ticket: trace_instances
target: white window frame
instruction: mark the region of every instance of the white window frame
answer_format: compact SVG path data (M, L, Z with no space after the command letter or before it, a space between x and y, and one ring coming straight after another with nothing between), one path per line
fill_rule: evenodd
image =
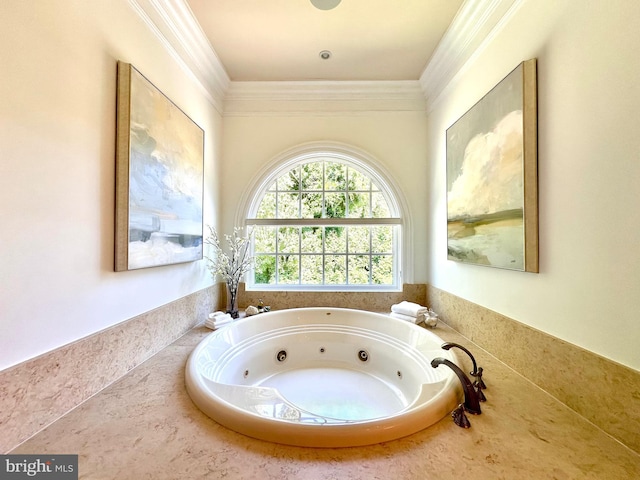
M247 275L246 290L300 291L402 291L403 282L406 281L406 267L409 232L409 226L404 199L399 190L379 162L364 151L346 145L327 142L318 142L297 147L282 153L269 162L256 176L250 188L246 190L236 215L236 224L248 227L255 225L297 226L395 225L393 252L394 256L394 275L395 283L390 285L374 285L370 284L346 285L252 284L253 272ZM349 165L367 175L379 188L386 200L390 211L390 218L372 218L272 219L257 219L256 215L264 195L275 180L297 165L315 161L327 161Z

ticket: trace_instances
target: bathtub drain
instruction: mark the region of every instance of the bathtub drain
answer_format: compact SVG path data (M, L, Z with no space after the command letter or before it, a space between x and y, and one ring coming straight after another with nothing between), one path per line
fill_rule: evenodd
M282 350L277 353L276 358L278 362L283 362L287 357L287 352L284 350Z

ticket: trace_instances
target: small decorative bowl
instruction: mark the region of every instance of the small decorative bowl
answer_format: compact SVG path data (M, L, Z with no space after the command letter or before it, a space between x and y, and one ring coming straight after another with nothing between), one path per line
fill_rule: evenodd
M425 313L425 318L424 322L427 327L431 328L435 328L437 325L439 318L437 314L433 314L427 313L426 315Z

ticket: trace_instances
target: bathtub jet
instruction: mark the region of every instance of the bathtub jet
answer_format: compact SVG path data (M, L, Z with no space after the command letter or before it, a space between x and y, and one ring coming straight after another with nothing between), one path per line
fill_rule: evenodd
M186 388L194 403L211 418L234 431L259 439L288 445L318 447L343 447L367 445L393 440L418 432L445 417L458 404L462 393L457 378L451 369L433 369L430 361L439 356L455 362L453 353L441 349L442 339L424 328L377 313L338 308L302 308L270 312L238 321L207 336L193 351L186 365Z

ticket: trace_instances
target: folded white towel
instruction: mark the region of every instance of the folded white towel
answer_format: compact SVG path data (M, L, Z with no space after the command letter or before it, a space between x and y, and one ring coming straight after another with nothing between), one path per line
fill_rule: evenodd
M392 305L391 310L392 312L414 317L419 318L424 316L424 314L428 312L428 308L415 303L410 302L406 301L403 301L398 304Z
M231 324L231 322L217 323L212 322L208 320L204 322L205 327L210 329L212 330L216 330L224 327L230 324Z
M424 320L424 316L416 317L411 316L402 314L401 313L391 312L390 315L391 317L417 324L422 322Z
M209 318L204 322L205 327L209 328L213 330L220 328L231 323L232 323L233 319L230 314L221 313L220 315L216 315L212 318L210 314Z
M224 312L220 311L215 311L217 312L210 313L208 318L211 319L215 319L216 317L228 315Z

